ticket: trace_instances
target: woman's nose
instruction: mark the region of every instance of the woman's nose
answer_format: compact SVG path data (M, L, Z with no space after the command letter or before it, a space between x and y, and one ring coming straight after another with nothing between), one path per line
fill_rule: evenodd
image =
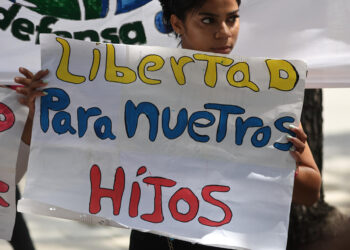
M230 28L224 21L218 28L217 32L215 34L215 38L219 39L224 38L226 38L232 35L231 34Z

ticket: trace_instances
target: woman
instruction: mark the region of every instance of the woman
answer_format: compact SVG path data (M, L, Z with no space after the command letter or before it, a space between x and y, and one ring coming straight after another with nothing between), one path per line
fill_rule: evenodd
M163 10L163 16L165 25L169 26L181 40L180 45L185 49L191 49L209 52L228 54L232 51L237 39L240 25L238 12L240 3L240 0L160 0ZM293 202L298 204L311 205L317 201L319 196L321 181L320 174L309 147L306 141L307 138L301 126L289 128L297 135L294 137L288 137L288 139L293 145L291 153L296 162L296 172L293 195ZM143 233L136 231L132 231L130 241L130 249L216 249L214 248L190 243L178 240L172 240L168 238L147 233ZM30 107L31 112L26 127L31 129L31 123L33 115L35 97L44 95L44 92L35 89L47 85L40 79L48 73L47 71L40 71L33 77L26 69L20 69L21 73L27 77L25 78L18 77L14 81L25 85L25 87L16 91L24 95L20 102ZM24 133L23 139L28 145L30 142L30 133Z

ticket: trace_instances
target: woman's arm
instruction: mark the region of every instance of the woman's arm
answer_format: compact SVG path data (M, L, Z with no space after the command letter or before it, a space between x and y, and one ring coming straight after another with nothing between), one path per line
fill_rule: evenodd
M41 80L44 77L48 74L48 70L40 70L34 75L30 71L26 69L21 67L18 71L26 77L15 77L15 82L23 85L23 87L19 87L15 90L19 93L23 95L18 101L22 104L28 106L29 110L28 116L25 125L22 135L22 141L28 145L30 145L31 139L31 135L33 120L35 109L35 98L40 96L44 96L45 92L36 89L47 86L47 83Z
M317 202L320 196L321 176L318 168L307 142L307 137L301 125L297 128L292 126L290 129L296 134L296 137L292 137L288 136L288 140L293 143L293 147L291 153L296 162L296 171L295 175L293 195L292 200L295 203L310 206L316 202Z

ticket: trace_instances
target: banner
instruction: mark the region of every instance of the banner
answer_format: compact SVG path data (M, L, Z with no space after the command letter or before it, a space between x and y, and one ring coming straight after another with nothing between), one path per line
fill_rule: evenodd
M91 41L100 42L171 47L175 48L180 42L172 35L168 35L162 23L161 7L158 0L118 0L112 1L98 0L94 1L76 0L51 1L45 0L21 0L13 1L5 0L0 3L0 46L7 49L0 50L0 58L7 58L0 61L0 83L8 84L12 82L19 66L23 66L35 71L40 70L39 47L41 33L52 33L63 37ZM241 27L238 42L232 54L248 57L260 57L298 59L305 61L308 65L309 71L306 88L349 87L350 71L350 35L347 25L350 21L350 2L346 0L309 0L296 4L295 0L286 0L282 1L268 0L262 2L258 0L243 0L240 9L240 19Z
M55 211L71 211L67 217L75 215L77 220L95 215L119 225L203 244L239 249L286 249L289 215L293 186L295 163L288 150L291 145L286 139L288 124L298 124L302 105L307 66L300 61L290 61L271 59L231 57L195 51L154 47L118 45L85 42L45 35L41 37L42 45L42 68L49 68L47 95L37 100L33 134L24 198L19 204L20 210L65 217L64 212L59 215Z
M17 95L13 90L0 88L1 89L0 96L0 142L6 144L6 147L1 148L0 153L0 216L0 238L3 239L10 240L11 238L15 220L16 208L16 202L15 198L16 192L16 164L18 148L20 143L20 136L22 133L24 125L24 121L23 117L26 117L26 108L18 103L17 99Z
M163 26L161 10L158 0L120 0L112 1L98 0L94 1L74 0L49 1L44 0L5 0L0 2L0 45L2 49L0 53L0 84L13 84L13 78L19 75L18 70L20 66L26 67L34 72L40 69L40 33L52 33L65 38L71 38L89 41L139 45L155 45L174 48L178 46L179 42L173 35L169 35ZM294 59L300 59L308 63L309 70L305 88L349 87L350 71L350 37L347 25L349 21L350 2L346 0L311 0L296 4L291 0L280 1L268 0L263 2L255 0L243 0L240 9L240 19L241 27L238 42L232 54L247 57L260 57ZM7 145L18 145L21 132L6 139L1 139L0 144L1 151L8 152ZM7 155L9 165L15 166L17 150L11 150ZM6 95L8 90L0 89L1 96ZM5 176L7 171L1 168L0 176ZM5 100L0 99L0 103L10 106ZM24 120L26 116L22 116L15 121ZM15 186L9 186L9 190L13 190ZM1 190L8 190L6 186ZM4 225L0 219L0 225Z
M54 1L41 0L15 1L9 1L8 0L0 2L0 36L1 34L0 46L7 49L0 51L0 58L7 58L7 61L0 60L0 83L7 84L13 83L13 78L18 75L18 67L22 66L37 72L40 68L40 33L52 33L64 37L97 42L146 45L147 44L175 47L178 42L174 37L161 32L164 32L160 13L161 9L159 1L143 0L125 1L126 0L105 1L101 0L93 1L70 0Z

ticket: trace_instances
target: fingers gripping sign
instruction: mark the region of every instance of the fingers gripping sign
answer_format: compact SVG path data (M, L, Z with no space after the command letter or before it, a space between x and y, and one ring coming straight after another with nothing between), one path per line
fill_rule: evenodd
M290 125L290 130L295 133L295 137L293 137L289 135L287 137L288 141L292 142L293 145L290 150L292 157L295 159L297 167L297 169L301 161L301 155L304 151L306 146L307 140L307 136L304 131L300 124L299 127L293 126L295 125Z
M29 107L30 113L34 113L34 102L36 97L44 96L46 94L42 91L38 89L48 86L47 85L47 83L41 79L48 75L49 71L47 70L42 70L38 71L35 75L28 70L24 68L20 68L19 70L21 74L22 74L26 77L17 77L14 79L16 83L23 85L24 86L16 89L17 93L21 94L24 96L19 99L20 103Z

